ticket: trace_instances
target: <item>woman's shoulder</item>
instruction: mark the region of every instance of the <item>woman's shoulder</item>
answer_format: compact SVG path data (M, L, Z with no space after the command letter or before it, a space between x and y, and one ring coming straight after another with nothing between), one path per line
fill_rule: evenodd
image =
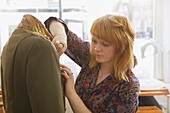
M128 77L128 81L125 81L124 83L125 87L133 88L134 87L138 89L139 89L140 86L139 81L138 79L132 71L131 69L128 69L126 73Z
M137 78L130 68L129 68L126 73L129 79L129 82L139 82L138 78Z

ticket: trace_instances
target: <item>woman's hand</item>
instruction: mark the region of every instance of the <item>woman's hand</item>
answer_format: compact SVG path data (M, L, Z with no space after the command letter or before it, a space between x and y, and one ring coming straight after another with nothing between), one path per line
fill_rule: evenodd
M76 92L74 86L74 78L72 73L70 69L64 65L60 65L61 67L61 73L63 77L64 75L65 81L65 96L67 97L72 108L74 113L91 113L91 112L85 105L81 99Z
M52 42L56 48L58 52L59 56L60 56L66 51L67 47L66 40L65 42L66 38L65 40L66 37L55 37L52 41Z
M68 99L70 95L71 97L72 93L74 96L75 91L74 84L74 79L73 74L69 68L64 65L60 65L61 69L60 67L62 76L64 76L65 80L65 95Z
M67 36L65 30L65 28L63 24L54 20L50 23L49 28L49 30L52 34L54 36L54 40L53 38L52 42L55 46L59 54L60 57L66 50L67 48Z

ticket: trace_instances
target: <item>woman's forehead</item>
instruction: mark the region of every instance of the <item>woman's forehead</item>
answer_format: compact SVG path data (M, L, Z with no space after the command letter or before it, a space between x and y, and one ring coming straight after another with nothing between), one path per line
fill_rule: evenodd
M111 43L108 41L104 38L99 38L95 36L93 36L90 38L97 40L104 42Z

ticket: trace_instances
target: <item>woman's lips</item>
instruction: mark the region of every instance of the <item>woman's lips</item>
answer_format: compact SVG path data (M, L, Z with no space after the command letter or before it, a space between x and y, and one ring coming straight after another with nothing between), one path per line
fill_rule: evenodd
M96 57L98 58L102 56L102 55L95 54Z

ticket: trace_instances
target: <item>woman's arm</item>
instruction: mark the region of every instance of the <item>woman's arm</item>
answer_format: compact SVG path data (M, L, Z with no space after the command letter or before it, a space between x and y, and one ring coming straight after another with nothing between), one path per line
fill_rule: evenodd
M73 111L75 112L73 113L91 113L91 112L85 105L81 99L76 92L72 92L71 95L70 93L68 97L67 97L71 106Z
M76 92L74 86L74 80L71 70L67 67L63 65L61 65L61 70L63 77L64 75L65 81L65 94L68 99L73 111L75 112L73 113L91 113L90 111L85 105L81 99Z
M88 61L89 61L90 49L90 44L86 42L85 42L75 34L68 30L67 25L61 20L54 17L50 17L45 21L45 25L47 29L48 29L50 33L54 35L59 34L61 33L56 33L54 32L61 32L59 31L57 30L62 29L62 32L61 30L62 34L64 30L66 35L67 35L67 40L65 40L66 38L62 37L60 38L64 38L64 41L66 41L68 42L64 44L67 46L67 49L65 53L76 63L81 67L84 64ZM62 40L63 39L56 39L58 40ZM59 23L63 25L58 25ZM57 38L56 36L55 39Z
M49 29L51 33L54 37L54 40L53 38L52 42L55 46L59 53L59 57L62 53L64 53L67 48L67 36L65 31L65 27L63 26L64 25L54 20L52 20L51 25L50 23Z

